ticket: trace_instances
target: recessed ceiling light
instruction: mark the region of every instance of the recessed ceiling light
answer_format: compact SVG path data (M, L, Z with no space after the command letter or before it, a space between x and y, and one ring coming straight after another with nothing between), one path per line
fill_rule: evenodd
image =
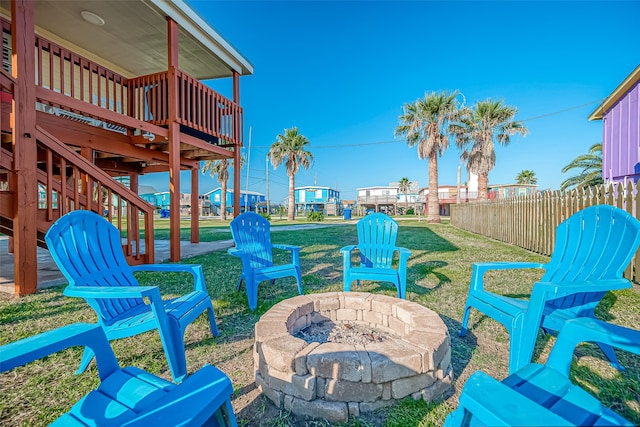
M103 26L105 23L104 19L98 15L94 13L87 11L81 11L81 17L87 22L94 25L99 26Z

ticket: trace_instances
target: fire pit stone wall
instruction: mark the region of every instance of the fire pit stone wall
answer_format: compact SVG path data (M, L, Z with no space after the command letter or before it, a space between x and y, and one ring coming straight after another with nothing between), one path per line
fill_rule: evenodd
M279 407L297 414L323 418L332 422L345 422L350 416L357 417L362 412L368 412L394 403L398 400L410 395L415 399L435 400L449 391L452 379L450 338L446 326L436 313L416 303L383 295L353 292L334 292L298 296L278 303L262 316L255 328L254 362L256 383L262 392ZM336 324L347 324L351 327L372 328L386 335L387 339L364 343L320 342L308 342L293 335L300 330L329 320Z

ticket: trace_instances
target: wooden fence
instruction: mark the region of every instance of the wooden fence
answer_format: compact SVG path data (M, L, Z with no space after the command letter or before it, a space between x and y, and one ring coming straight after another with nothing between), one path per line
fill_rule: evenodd
M563 193L559 191L547 191L528 196L490 201L451 205L451 224L462 229L549 256L553 253L556 227L563 221L576 212L592 205L605 204L615 206L628 212L636 218L640 217L640 198L638 194L638 186L630 182L625 185L619 184L615 185L607 184L586 189L575 190ZM634 257L625 273L625 277L637 283L640 283L640 250Z

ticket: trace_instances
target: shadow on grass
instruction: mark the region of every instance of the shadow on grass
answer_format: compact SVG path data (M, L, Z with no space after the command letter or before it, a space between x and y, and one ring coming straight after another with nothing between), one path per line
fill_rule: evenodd
M604 321L610 321L616 318L610 312L611 308L616 302L618 298L613 292L607 292L595 309L595 313L596 317Z
M429 252L450 252L459 250L459 248L427 227L421 227L409 226L405 227L401 226L398 233L397 246L405 247L411 250L423 250Z
M230 230L228 226L224 227L225 226L202 227L201 225L199 236L201 242L208 242L222 240L228 240L232 238ZM170 240L170 230L168 229L158 229L154 230L154 240ZM189 241L191 237L191 231L190 227L180 227L180 241ZM141 237L144 237L144 231L141 231Z
M27 297L16 299L15 303L5 305L0 308L0 322L5 325L16 324L25 321L32 322L61 315L70 316L78 312L85 311L89 308L83 299L66 297L62 295L62 291L67 285L65 284L39 291L37 300Z
M454 378L458 378L462 373L470 361L477 346L477 338L469 329L464 337L460 337L458 334L461 328L461 323L457 320L441 314L440 317L446 325L450 335L452 356L452 368L454 372Z
M434 260L425 263L417 264L408 267L407 272L407 291L420 295L424 295L437 290L446 284L451 283L451 279L446 274L436 271L449 265L446 261ZM432 286L426 286L418 282L426 279L431 275L438 279L436 284Z
M602 369L593 369L580 363L580 358L590 356L604 358L598 347L593 343L577 347L575 353L578 357L578 363L574 362L570 374L570 379L573 383L578 385L601 402L603 406L611 409L624 418L630 421L632 425L640 425L639 389L640 379L640 356L621 351L617 352L621 362L626 368L624 374L607 365L606 360L602 362Z

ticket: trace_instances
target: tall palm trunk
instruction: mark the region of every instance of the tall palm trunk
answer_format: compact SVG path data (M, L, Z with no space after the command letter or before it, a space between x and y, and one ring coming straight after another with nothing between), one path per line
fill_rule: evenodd
M432 223L440 223L438 185L438 175L437 152L434 150L429 156L428 163L429 161L429 190L428 201L427 222Z
M488 173L484 172L486 173L479 173L478 176L478 200L487 200L488 198Z
M288 220L292 222L295 218L295 198L294 191L295 185L294 180L294 176L293 174L289 176L289 197Z
M227 187L227 181L223 180L221 184L221 211L220 216L222 220L226 220L226 209Z
M404 192L405 200L405 206L404 215L407 215L408 207L409 203L408 200L407 191Z

